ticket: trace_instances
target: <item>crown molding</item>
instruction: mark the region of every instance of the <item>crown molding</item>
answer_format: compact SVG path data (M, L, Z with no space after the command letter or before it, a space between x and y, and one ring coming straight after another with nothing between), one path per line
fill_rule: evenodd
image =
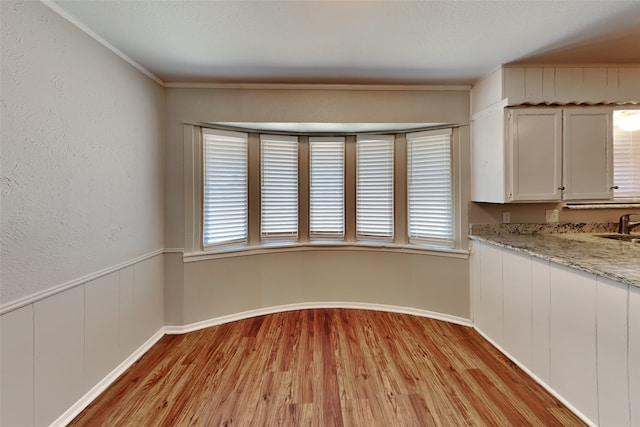
M60 7L54 0L39 0L45 5L89 36L129 64L158 84L164 87L166 83L134 60L112 45L96 33L79 21L73 16Z
M213 89L237 89L260 90L320 90L329 91L333 90L338 91L467 91L471 89L471 85L416 85L394 84L324 84L298 83L201 83L179 82L165 82L164 86L168 88Z

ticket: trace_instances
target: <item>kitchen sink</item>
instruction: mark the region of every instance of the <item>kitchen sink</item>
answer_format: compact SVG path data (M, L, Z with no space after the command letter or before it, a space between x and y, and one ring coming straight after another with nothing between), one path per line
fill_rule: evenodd
M634 243L640 243L640 235L636 234L602 234L596 236L609 239L612 239L620 241L624 241Z

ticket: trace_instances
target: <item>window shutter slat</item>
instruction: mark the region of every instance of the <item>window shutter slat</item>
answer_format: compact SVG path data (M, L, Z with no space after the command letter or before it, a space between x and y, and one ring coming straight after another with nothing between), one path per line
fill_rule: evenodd
M203 246L209 246L242 243L247 241L247 219L248 215L247 192L247 147L248 135L243 133L220 131L208 129L203 129L204 174L203 191Z
M344 158L345 142L344 138L313 138L309 139L310 171L310 213L309 231L311 240L326 239L344 239Z
M393 136L384 135L374 136L358 136L356 146L357 167L356 172L356 235L358 239L370 239L392 241L394 235L393 208L394 192L393 179L394 175L393 170L394 166L393 159Z
M425 243L450 247L454 246L453 210L451 162L451 130L446 131L424 132L407 135L408 162L407 167L408 201L408 227L409 241L413 243Z
M261 237L262 241L297 240L298 232L298 142L296 137L282 136L260 135L261 145Z

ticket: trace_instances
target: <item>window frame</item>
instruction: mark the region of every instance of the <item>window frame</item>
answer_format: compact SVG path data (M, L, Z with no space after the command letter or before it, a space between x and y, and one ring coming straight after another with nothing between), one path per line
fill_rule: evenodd
M406 220L407 228L407 237L410 244L441 246L451 248L455 248L456 236L455 181L454 176L454 142L452 128L418 132L406 134L407 146L407 181L406 185L407 191L407 216ZM429 233L424 233L423 236L412 236L412 211L411 178L412 180L411 145L415 139L418 142L426 142L419 139L431 138L440 136L448 136L448 163L449 189L449 208L451 217L448 226L450 233L447 238L439 238L432 236L428 236Z
M346 237L346 157L346 136L324 137L319 137L313 136L308 138L309 152L308 174L309 188L309 218L308 222L309 238L310 242L327 241L343 241ZM313 221L314 183L314 162L313 160L314 146L320 146L323 144L334 144L336 143L341 144L342 148L342 168L341 172L342 178L341 201L342 206L341 210L342 218L342 228L339 232L336 230L319 232L315 233L312 227Z
M396 170L397 166L395 153L396 153L395 135L357 135L356 142L356 186L355 190L356 198L355 218L356 222L355 229L355 237L356 241L384 242L394 242L397 236L396 229L396 210L395 206L396 200ZM360 187L360 173L359 150L377 143L385 143L390 145L391 175L388 180L388 185L391 186L390 215L391 221L389 235L369 233L367 234L359 232L358 225L358 220L359 216L358 209L359 200L358 191ZM376 212L373 216L379 216Z
M300 207L299 194L300 187L298 178L299 170L299 158L298 149L300 137L294 136L288 136L265 134L259 134L260 142L260 241L264 244L271 244L281 242L297 242L299 238ZM293 231L268 232L263 229L265 214L266 214L265 205L265 181L266 177L265 172L265 148L273 143L274 151L272 160L277 164L278 149L282 154L283 150L277 144L293 144L293 148L291 151L295 153L295 171L292 173L295 178L295 215L296 219ZM275 170L273 177L277 180L283 178ZM276 204L283 200L271 200ZM278 215L278 212L274 209L273 214ZM279 189L284 189L281 185ZM279 186L275 183L275 187ZM272 227L276 225L271 224Z
M202 159L201 164L202 168L201 179L201 229L200 238L202 246L204 250L215 248L219 248L239 246L247 244L249 236L249 209L248 192L249 186L248 182L249 176L248 153L249 135L243 132L239 132L206 128L203 128L201 134L201 147ZM245 163L245 178L246 188L244 194L245 198L244 213L245 217L244 222L244 236L239 238L222 241L218 243L207 243L205 238L206 230L205 220L206 210L206 183L207 161L206 136L207 134L215 138L221 139L226 138L231 142L244 143Z

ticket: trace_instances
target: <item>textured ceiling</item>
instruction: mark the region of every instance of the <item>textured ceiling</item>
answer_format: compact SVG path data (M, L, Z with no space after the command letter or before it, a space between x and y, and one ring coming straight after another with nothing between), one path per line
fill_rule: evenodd
M515 62L550 63L640 63L640 0L541 1L535 0L472 1L272 1L48 0L52 4L165 82L322 83L419 84L470 84L500 65Z

